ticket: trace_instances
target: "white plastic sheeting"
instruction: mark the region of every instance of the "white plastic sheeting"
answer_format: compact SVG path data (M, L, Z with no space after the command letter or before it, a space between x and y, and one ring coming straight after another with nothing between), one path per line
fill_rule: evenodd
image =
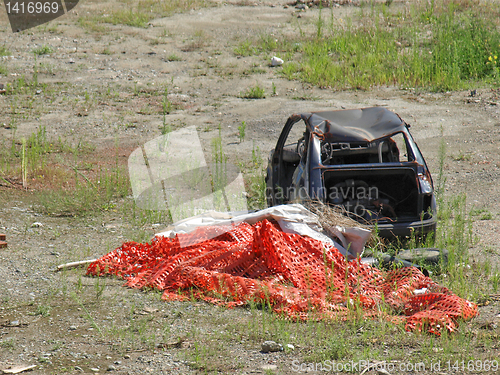
M348 228L337 226L329 228L325 228L336 237L336 241L322 233L322 227L316 215L308 210L300 204L290 204L271 207L251 213L238 212L220 213L222 212L211 211L179 221L170 226L165 230L155 235L172 238L177 234L184 233L189 233L199 227L206 226L229 226L243 222L251 224L267 219L272 219L276 220L283 231L287 233L294 233L310 237L334 246L344 255L353 258L360 256L363 251L366 242L370 236L371 231L363 228L358 228L352 227ZM213 230L213 238L222 233L218 230ZM181 243L181 246L187 246L193 243Z

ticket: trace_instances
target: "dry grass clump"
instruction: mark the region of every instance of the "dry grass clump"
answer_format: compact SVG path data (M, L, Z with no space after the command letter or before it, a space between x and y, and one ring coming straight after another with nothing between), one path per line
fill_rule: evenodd
M335 234L329 229L336 226L348 228L351 227L364 228L362 229L373 230L370 226L357 221L347 216L347 213L345 209L341 207L323 203L324 202L314 200L301 203L307 208L307 209L318 216L318 220L323 229L324 234L336 240L337 240ZM365 246L373 248L382 246L379 238L372 233ZM349 215L353 215L351 212ZM363 220L365 219L359 218Z
M367 229L371 228L367 225L363 224L347 216L346 210L341 207L337 206L329 205L317 200L305 202L302 204L310 211L317 215L320 223L324 228L335 226L348 227L359 227Z

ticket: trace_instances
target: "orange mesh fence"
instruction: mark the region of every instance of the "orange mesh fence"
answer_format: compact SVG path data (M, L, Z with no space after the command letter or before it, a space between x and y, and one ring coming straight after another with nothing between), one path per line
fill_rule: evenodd
M476 305L455 295L447 289L438 285L415 268L404 268L385 272L362 263L358 260L349 261L334 247L301 235L284 233L277 224L264 219L252 226L246 223L231 227L218 227L200 228L189 234L180 234L173 238L155 237L150 244L128 242L89 265L87 273L95 276L115 275L126 280L126 285L135 288L153 287L164 291L162 298L166 300L184 300L194 297L208 302L232 307L246 304L252 301L270 304L275 312L298 320L331 318L345 319L361 310L366 318L381 316L398 323L406 323L406 329L432 332L438 335L443 328L453 332L457 327L459 320L466 320L478 315ZM222 233L212 239L206 233ZM391 308L392 315L381 312ZM423 294L416 295L414 290L420 290Z

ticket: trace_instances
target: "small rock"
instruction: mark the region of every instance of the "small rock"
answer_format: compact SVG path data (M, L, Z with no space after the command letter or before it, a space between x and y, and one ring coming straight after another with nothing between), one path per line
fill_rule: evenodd
M300 4L296 6L296 9L303 10L307 10L308 8L308 6L304 4Z
M114 364L119 365L121 364L121 361L115 361Z
M294 350L295 349L294 345L290 344L287 344L287 346L290 350Z
M116 369L117 368L113 365L109 365L107 369L107 371L115 371Z
M9 324L10 327L18 327L20 324L21 323L17 320L13 321L12 320Z
M81 367L77 366L76 366L73 368L77 371L84 372L84 371Z
M282 59L275 56L273 56L271 60L271 66L275 67L276 66L280 66L282 65L284 61Z
M38 228L43 227L43 224L39 222L35 222L31 224L31 227L34 228Z
M98 372L101 371L97 368L91 368L89 369L93 372Z
M261 349L261 351L265 353L283 351L283 346L280 344L273 341L266 341L262 344Z
M73 325L72 324L69 328L69 330L73 331L77 329L77 326Z
M124 355L124 359L129 359L132 357L130 355L126 354Z
M261 366L261 369L265 371L273 371L277 370L277 366L275 365L265 365Z

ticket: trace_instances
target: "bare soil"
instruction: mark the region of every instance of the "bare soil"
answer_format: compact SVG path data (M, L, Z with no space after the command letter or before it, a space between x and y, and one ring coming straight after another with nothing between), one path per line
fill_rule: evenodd
M80 17L117 6L113 1L90 1L83 1L69 14L48 25L15 34L11 32L5 13L0 12L0 40L13 55L2 60L10 73L0 77L0 84L12 83L23 75L31 79L35 64L39 64L38 80L49 88L37 94L21 95L16 103L12 97L0 94L0 137L8 146L13 138L28 137L40 127L45 127L49 138L56 140L60 137L70 143L86 142L94 146L92 153L79 156L79 162L104 162L118 155L120 164L125 165L130 152L142 144L160 135L163 124L162 103L165 87L174 109L165 118L173 128L196 124L205 150L210 152L210 140L218 135L220 125L226 154L235 162L249 163L253 148L259 147L263 159L274 145L287 117L293 113L314 110L386 106L411 124L411 130L434 176L438 173L438 151L442 138L446 143L445 175L447 195L467 194L467 208L487 209L491 214L490 220L475 220L473 228L477 241L471 251L477 260L485 260L499 266L500 91L473 87L464 92L430 93L409 88L378 87L365 91L336 91L318 88L281 78L280 67L270 67L271 55L239 57L233 51L241 42L259 35L285 35L313 31L318 8L299 12L285 1L214 1L212 6L151 21L148 28L106 25L105 32L87 31L77 22ZM269 354L260 353L260 341L243 338L237 342L228 338L235 334L235 322L247 324L249 311L244 309L229 310L200 303L162 302L158 293L146 293L121 287L121 280L85 278L83 269L55 273L57 264L98 257L133 238L138 228L152 235L163 228L153 225L139 228L118 211L110 210L82 217L55 217L41 214L32 207L37 191L45 188L34 184L26 190L0 182L0 231L7 234L8 247L0 250L0 364L37 364L32 373L43 374L112 372L119 374L181 374L203 372L208 369L221 373L265 373L268 365L276 365L275 373L290 373L291 360L302 357L307 348ZM200 335L218 333L222 340L215 346L220 358L214 367L193 367L192 349ZM488 306L480 307L481 318L470 324L495 323L500 303L494 301ZM257 100L241 99L241 93L256 83L265 88L267 98ZM344 18L358 10L353 4L333 8L334 17ZM32 50L43 45L51 46L53 53L34 58ZM240 143L237 128L243 120L247 124L245 141ZM394 1L394 6L404 6L403 2ZM271 95L273 83L278 95Z

